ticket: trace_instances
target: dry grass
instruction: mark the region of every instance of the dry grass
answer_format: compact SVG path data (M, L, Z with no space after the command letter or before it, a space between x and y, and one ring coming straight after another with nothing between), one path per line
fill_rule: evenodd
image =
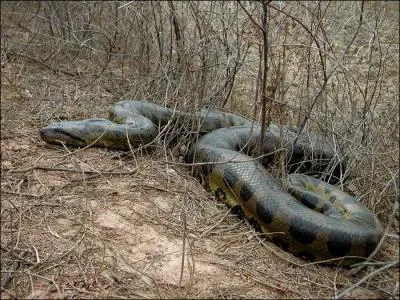
M176 3L172 8L167 2L103 3L2 2L1 93L1 298L295 298L398 298L399 275L398 270L399 214L396 205L399 193L398 42L398 2L365 3L362 25L358 23L360 3L333 4L286 3L282 10L291 16L301 20L321 46L319 50L299 23L271 8L270 29L271 34L269 95L273 101L271 116L274 122L300 124L306 115L310 117L309 125L331 135L350 157L352 178L343 185L376 213L387 229L385 237L373 261L352 270L307 264L258 237L248 225L230 215L227 208L212 201L211 197L191 175L188 168L170 163L179 160L171 145L177 141L168 137L154 144L153 151L139 150L127 156L103 149L83 150L54 148L44 144L38 134L39 128L51 120L105 117L111 104L122 98L148 99L160 103L192 109L211 104L258 118L259 100L255 101L260 35L256 27L236 3ZM183 35L183 45L177 42L171 15L175 10ZM257 22L261 12L255 3L246 6ZM321 79L332 71L332 78L326 82L322 98L315 98L324 83ZM348 53L340 57L355 36ZM312 99L317 99L315 107L310 111Z

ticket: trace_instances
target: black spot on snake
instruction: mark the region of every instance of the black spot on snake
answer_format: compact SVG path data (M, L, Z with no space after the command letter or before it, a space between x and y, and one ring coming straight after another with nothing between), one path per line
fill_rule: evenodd
M320 201L320 199L316 196L313 194L307 193L301 198L301 202L309 208L314 210L316 206Z
M246 184L244 184L241 186L240 193L240 197L243 201L247 202L250 198L251 200L252 195L253 195L252 191L248 188Z
M257 201L256 208L257 215L259 216L260 220L266 224L268 224L272 223L274 217L278 211L279 207L279 204L273 199L266 199L266 197L264 197L261 201Z
M329 253L333 256L335 257L339 257L347 255L351 249L352 245L352 242L350 234L343 232L334 231L332 230L329 234L327 244Z
M256 232L262 232L261 227L258 221L256 220L258 219L252 218L250 219L249 220L250 226L251 224L254 228Z
M206 164L202 165L203 174L206 176L208 176L211 172L212 174L213 169L213 165L211 164Z
M284 250L287 251L289 248L289 243L288 243L279 237L274 237L272 240L274 244L275 244L280 247Z
M229 168L226 168L223 173L224 182L227 188L233 188L233 187L237 181L238 180L237 175L232 172Z
M238 218L242 220L243 220L245 216L244 215L242 208L241 209L240 205L236 205L231 208L231 214L235 215Z
M289 232L290 234L295 240L304 245L312 243L316 238L316 234L318 230L317 226L313 223L307 222L300 217L295 216L290 222Z
M368 237L365 243L365 255L366 257L370 255L375 249L379 241L378 241L372 237Z

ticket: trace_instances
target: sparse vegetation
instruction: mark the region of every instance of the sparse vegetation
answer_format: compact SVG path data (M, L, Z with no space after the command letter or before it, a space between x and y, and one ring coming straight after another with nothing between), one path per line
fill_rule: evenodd
M314 2L256 1L74 2L13 2L1 1L1 270L2 298L121 298L144 297L177 298L185 297L242 298L399 298L398 249L399 235L399 1L320 1ZM38 134L39 128L53 120L106 117L111 104L121 99L141 99L187 111L199 110L203 106L212 106L235 112L256 120L310 128L332 138L348 158L351 177L341 185L377 214L386 229L385 237L372 259L350 270L314 265L309 265L259 238L247 225L228 214L226 209L211 201L211 196L191 177L189 169L177 164L179 148L188 141L189 133L186 129L172 127L154 145L156 151L136 150L128 155L100 149L61 149L44 145ZM285 170L282 164L272 171L278 176Z

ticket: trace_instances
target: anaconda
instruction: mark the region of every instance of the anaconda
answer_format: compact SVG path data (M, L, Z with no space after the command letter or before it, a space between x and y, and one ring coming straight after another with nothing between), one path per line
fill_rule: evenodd
M108 119L93 119L57 122L41 129L40 134L43 140L49 143L83 146L93 145L125 150L151 142L159 132L159 128L169 122L184 119L200 119L199 131L204 134L190 149L186 158L187 162L194 163L194 171L217 198L224 201L230 208L239 208L246 218L265 234L271 240L285 250L310 261L340 262L345 265L369 256L376 247L384 233L377 217L358 201L338 188L328 183L299 172L315 175L329 169L333 183L341 174L345 166L341 157L325 139L316 134L302 133L294 144L298 134L295 127L270 125L263 136L262 153L267 155L257 159L251 158L260 139L260 125L236 115L216 110L203 109L199 116L166 108L144 101L122 101L113 105ZM285 150L288 169L298 173L290 174L283 182L286 188L266 170L278 152ZM342 261L334 259L345 257Z

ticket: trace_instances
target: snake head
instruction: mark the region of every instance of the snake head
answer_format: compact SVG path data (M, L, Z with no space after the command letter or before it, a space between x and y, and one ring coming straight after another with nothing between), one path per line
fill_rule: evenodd
M84 146L88 143L82 138L79 136L85 136L82 133L82 127L78 121L64 121L62 122L57 122L41 128L39 132L41 137L45 142L53 144L58 144L58 145L62 144L74 146Z

